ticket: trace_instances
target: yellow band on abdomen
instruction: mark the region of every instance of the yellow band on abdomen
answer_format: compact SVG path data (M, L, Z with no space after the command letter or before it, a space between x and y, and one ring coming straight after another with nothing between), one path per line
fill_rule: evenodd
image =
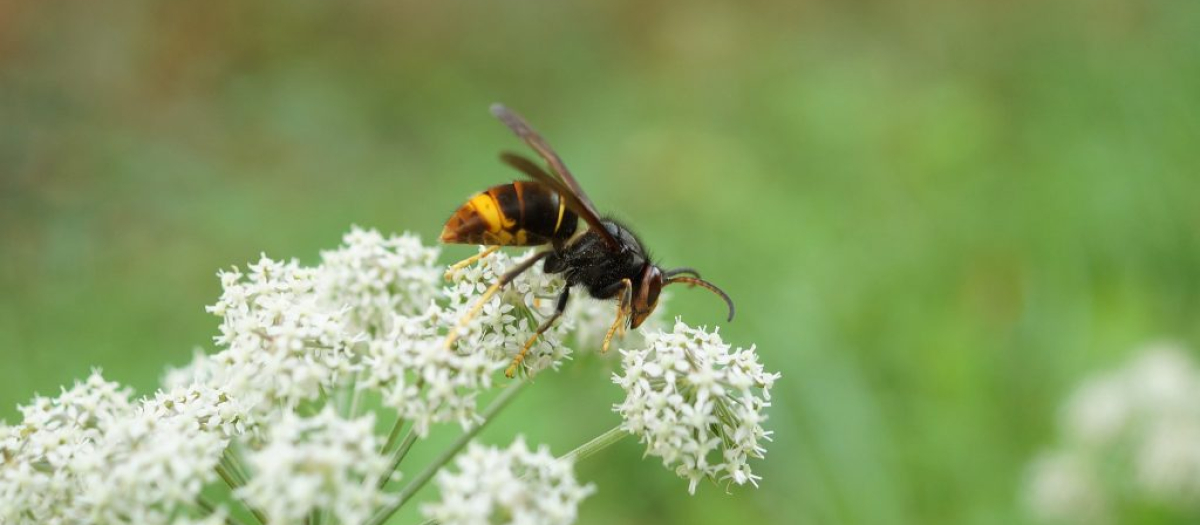
M564 216L565 210L565 199L561 196L558 197L559 203L557 219L554 229L554 232L557 233L562 222Z
M503 222L499 208L494 198L486 193L481 193L471 198L469 203L474 209L476 213L485 224L489 232L497 232L501 229Z

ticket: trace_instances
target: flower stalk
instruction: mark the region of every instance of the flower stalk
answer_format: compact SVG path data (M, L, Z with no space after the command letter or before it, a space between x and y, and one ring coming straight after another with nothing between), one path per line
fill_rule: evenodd
M480 432L501 411L522 391L528 380L524 380L510 384L482 413L482 421L463 432L450 446L401 490L396 497L394 502L384 507L373 517L368 521L366 525L380 525L385 522L422 488Z
M243 499L237 496L238 490L245 485L238 482L232 474L222 465L218 463L216 470L221 479L225 482L230 489L234 500L239 502L249 511L259 524L266 525L268 521L265 515L250 505Z
M560 457L575 462L591 456L620 441L629 434L619 425L618 425L569 452Z

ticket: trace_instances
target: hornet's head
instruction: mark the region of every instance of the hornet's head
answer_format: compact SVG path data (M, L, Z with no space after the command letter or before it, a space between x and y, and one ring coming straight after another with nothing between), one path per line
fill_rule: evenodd
M664 272L656 265L648 263L643 268L639 281L635 285L631 301L630 328L637 328L644 322L655 309L663 287L676 283L684 283L694 286L700 286L713 292L719 296L728 304L728 320L732 321L735 311L733 302L720 288L700 278L698 272L690 268L677 268Z

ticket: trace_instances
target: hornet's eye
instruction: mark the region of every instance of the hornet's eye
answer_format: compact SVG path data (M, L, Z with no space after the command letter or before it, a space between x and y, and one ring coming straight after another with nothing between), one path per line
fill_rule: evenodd
M637 296L633 300L631 316L631 328L637 328L654 310L663 285L663 277L661 272L656 266L648 264L642 274Z
M653 310L657 303L661 290L661 277L657 282L653 282L648 286L646 302L644 306L649 310Z

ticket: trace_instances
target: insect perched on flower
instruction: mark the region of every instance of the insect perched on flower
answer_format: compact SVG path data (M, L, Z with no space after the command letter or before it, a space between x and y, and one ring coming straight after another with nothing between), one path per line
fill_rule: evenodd
M557 300L555 312L541 324L505 371L511 377L538 337L549 329L565 310L572 285L585 287L592 298L617 300L617 314L604 339L601 352L606 351L615 332L626 327L637 328L655 310L662 287L679 282L703 287L717 294L727 303L730 321L734 314L734 303L720 288L702 279L696 270L684 267L664 270L651 261L640 240L625 226L610 218L601 218L595 207L556 153L521 117L502 105L495 104L491 112L537 152L550 168L550 173L526 157L508 151L501 154L502 161L533 179L495 186L474 196L457 210L445 224L441 237L444 243L486 245L488 249L455 265L452 269L468 265L504 246L547 246L512 268L486 290L477 304L460 319L458 328L462 329L500 289L541 260L546 274L563 274L566 284ZM576 235L577 221L582 217L589 229ZM452 348L459 329L448 334L445 345Z

